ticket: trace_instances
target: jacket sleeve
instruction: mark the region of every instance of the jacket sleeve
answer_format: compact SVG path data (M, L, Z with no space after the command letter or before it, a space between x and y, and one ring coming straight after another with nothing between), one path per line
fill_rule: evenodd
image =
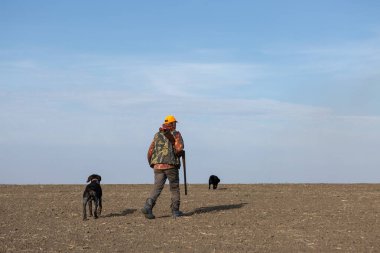
M148 150L147 157L149 165L151 160L154 147L154 140L153 140L150 145L150 146Z
M184 142L181 134L179 133L181 132L177 132L174 136L175 140L175 146L174 144L175 153L177 154L181 153L184 149Z

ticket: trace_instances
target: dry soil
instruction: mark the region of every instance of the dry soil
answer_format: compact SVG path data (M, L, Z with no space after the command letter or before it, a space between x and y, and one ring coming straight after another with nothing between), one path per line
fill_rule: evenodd
M0 252L197 252L380 252L380 184L253 184L251 185L220 185L218 190L208 190L208 185L189 185L187 197L182 193L181 209L185 212L185 216L175 219L171 217L170 206L170 193L166 185L154 209L156 220L147 220L140 211L153 185L103 185L103 211L100 218L82 221L82 195L85 185L0 185Z

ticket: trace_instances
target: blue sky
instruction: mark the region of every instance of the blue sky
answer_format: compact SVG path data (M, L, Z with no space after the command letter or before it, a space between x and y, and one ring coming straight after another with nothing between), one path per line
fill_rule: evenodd
M380 181L380 81L380 1L242 1L33 1L1 0L0 8L0 183L83 183L90 173L102 174L104 183L153 183L153 174L146 161L146 151L155 133L167 114L174 114L179 122L178 129L183 135L187 152L188 179L190 183L206 183L210 174L218 175L224 183L350 183L357 182L376 183Z

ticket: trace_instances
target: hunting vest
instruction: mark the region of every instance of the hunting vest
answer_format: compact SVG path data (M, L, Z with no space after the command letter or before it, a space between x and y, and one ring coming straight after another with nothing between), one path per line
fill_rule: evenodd
M154 139L154 146L151 159L150 162L151 167L155 164L169 164L173 165L177 167L180 167L180 159L175 154L173 145L171 143L168 138L166 138L163 132L159 132L155 134ZM176 135L177 131L173 130L175 131L171 131L171 134Z

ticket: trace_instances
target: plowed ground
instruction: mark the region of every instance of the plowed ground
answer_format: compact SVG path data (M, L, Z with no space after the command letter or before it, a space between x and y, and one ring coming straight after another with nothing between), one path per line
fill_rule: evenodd
M167 185L159 198L154 210L156 220L147 220L140 211L153 185L102 185L103 193L103 211L100 218L82 221L82 195L85 185L0 185L0 252L235 252L380 252L380 184L333 185L329 184L253 184L251 185L220 185L218 190L208 190L208 185L189 185L189 194L185 196L181 187L181 209L185 212L185 216L177 219L171 218L170 205L170 193Z

